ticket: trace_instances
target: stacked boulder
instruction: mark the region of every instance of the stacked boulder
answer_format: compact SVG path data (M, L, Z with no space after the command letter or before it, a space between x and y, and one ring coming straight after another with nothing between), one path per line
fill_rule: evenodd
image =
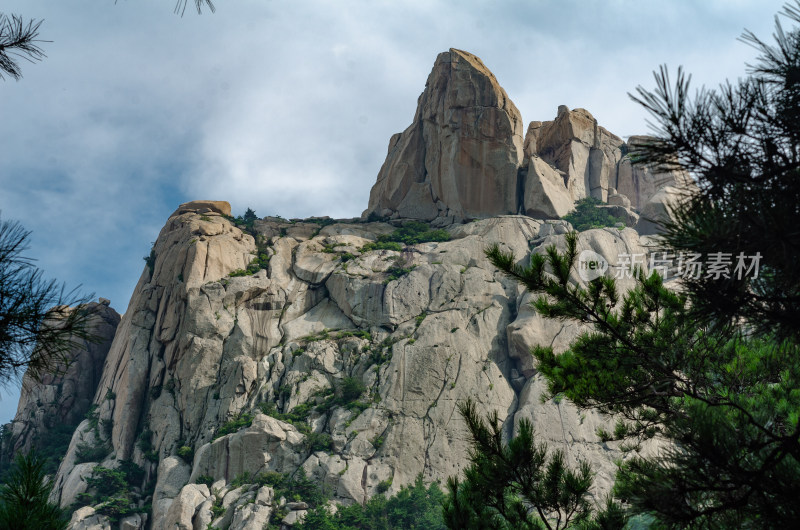
M690 186L691 180L684 171L658 172L634 163L629 153L648 141L646 136L632 136L627 143L601 126L587 110L559 106L555 120L530 122L523 141L521 114L496 79L479 58L467 52L451 49L438 56L419 101L414 120L407 129L391 138L387 156L371 191L369 204L362 217L416 218L442 226L463 220L507 214L522 214L541 219L557 219L569 213L578 199L592 197L609 204L611 214L629 226L639 225L643 233L653 233L670 205L674 204L679 190ZM648 214L640 220L636 211Z

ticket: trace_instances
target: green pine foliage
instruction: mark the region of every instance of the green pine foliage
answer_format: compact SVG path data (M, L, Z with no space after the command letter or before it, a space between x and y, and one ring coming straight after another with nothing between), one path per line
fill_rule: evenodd
M369 243L363 246L361 252L367 252L373 250L385 250L402 251L404 246L412 245L427 242L449 241L452 237L446 230L438 229L431 229L429 225L425 223L416 221L412 221L403 225L390 234L379 236L376 242Z
M793 500L800 487L798 420L800 406L800 349L796 343L736 333L731 336L713 331L693 316L689 296L668 290L657 272L648 277L639 274L637 287L620 297L613 278L600 277L585 287L570 283L569 272L575 263L577 234L567 234L567 251L562 254L550 246L546 255L532 255L530 266L523 268L495 245L486 254L499 269L540 295L533 304L538 313L546 317L576 320L593 326L593 331L580 335L565 353L556 356L550 346L538 346L533 351L540 372L548 379L550 393L563 395L579 406L617 415L622 422L613 434L637 442L659 434L674 442L673 447L656 457L631 459L620 468L615 494L637 514L654 514L661 523L681 527L689 524L714 527L767 525L800 520L800 506Z
M74 508L82 506L94 506L96 513L108 516L112 522L116 522L128 515L145 510L136 507L135 496L131 490L131 486L140 486L145 476L144 469L130 461L121 461L115 469L95 465L90 476L84 479L88 487L88 491L79 495Z
M478 416L473 401L469 400L459 406L459 411L466 422L471 436L472 446L470 465L465 469L463 482L454 476L448 480L448 495L444 505L444 516L448 529L562 529L579 525L585 528L603 528L598 519L592 520L592 510L588 497L594 476L588 464L583 462L575 470L567 468L563 452L557 451L550 453L544 444L536 444L532 424L526 418L519 422L518 435L504 444L501 424L496 411L489 416L488 424ZM619 506L610 501L600 516L612 522L607 528L621 528L627 521Z
M416 264L409 267L405 267L405 262L401 259L392 266L386 270L387 277L383 283L386 284L399 279L408 274L416 268Z
M312 412L326 413L335 407L340 406L352 411L359 413L369 407L371 403L358 399L367 391L367 387L360 378L348 376L344 378L337 384L335 389L320 390L315 392L316 404L309 402L298 404L286 413L279 412L275 402L261 402L256 406L262 413L293 425L305 436L305 445L310 452L319 451L329 452L333 446L333 440L329 434L312 432L308 420Z
M363 505L357 504L338 507L336 514L332 515L325 505L321 504L307 513L303 523L295 526L300 530L445 530L441 506L445 496L435 482L426 488L420 474L413 485L405 486L395 495L388 498L383 495L375 495Z
M658 171L678 165L696 177L699 190L673 212L674 221L665 225L664 243L668 250L707 255L718 252L729 253L735 267L739 255L760 257L759 275L748 274L717 278L704 275L684 282L693 299L693 315L709 325L730 326L744 319L760 334L773 333L799 341L800 337L800 224L800 56L800 1L786 5L782 13L796 26L785 31L777 21L773 45L768 45L747 31L741 38L761 53L749 68L750 75L714 90L702 90L697 93L690 89L690 77L679 69L674 84L664 67L656 76L656 88L652 93L639 87L637 101L651 113L660 138L640 147L640 158Z
M69 520L65 513L56 505L49 502L48 498L53 486L52 481L47 479L45 469L46 462L31 452L27 455L18 455L4 485L0 487L0 528L4 529L27 530L66 530Z
M254 228L254 222L259 219L255 211L248 207L244 215L240 215L236 217L226 216L226 218L242 229L248 232L252 232Z
M264 237L256 232L254 225L255 221L259 219L256 213L248 207L244 216L232 217L227 218L241 229L253 236L256 242L256 248L255 255L245 269L237 269L229 273L229 277L239 277L252 275L263 269L268 269L271 258L267 252L268 244Z
M578 232L596 228L613 227L620 221L609 214L607 209L598 207L604 203L600 200L592 197L588 197L577 200L574 209L562 218L568 221Z
M55 474L63 457L67 451L75 430L78 424L56 424L51 428L42 436L38 436L34 442L38 457L44 461L44 472L48 475Z
M363 505L339 506L336 515L327 507L333 493L328 488L320 486L319 482L306 475L303 467L293 474L270 472L253 475L245 471L231 482L231 487L235 487L253 484L260 486L267 485L273 488L276 500L283 497L290 501L301 501L307 503L309 508L304 521L294 526L299 530L445 530L441 507L445 497L440 488L435 483L426 488L419 475L413 485L404 487L394 496L375 495ZM278 528L285 512L277 509L272 513L268 528ZM213 481L212 477L202 477L206 482Z
M350 376L344 378L338 386L338 392L341 398L343 404L348 404L358 399L367 389L361 378Z
M241 429L252 425L253 417L252 413L239 413L236 417L219 427L213 438L214 439L236 432Z
M361 248L361 252L367 252L375 250L389 250L398 252L402 252L403 246L399 242L391 241L378 241L374 242L368 243ZM379 237L385 237L384 235Z
M391 235L385 236L379 236L378 241L396 241L408 245L430 242L447 241L451 239L450 235L446 230L438 229L431 229L428 224L421 222L414 221L406 224L394 231Z

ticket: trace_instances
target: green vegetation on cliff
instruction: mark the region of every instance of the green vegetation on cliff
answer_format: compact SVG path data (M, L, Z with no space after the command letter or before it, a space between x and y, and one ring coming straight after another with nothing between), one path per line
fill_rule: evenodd
M591 197L588 197L577 200L574 209L562 218L568 222L579 232L595 228L612 227L616 225L619 221L608 213L608 210L599 206L603 204L601 200Z
M402 251L404 246L417 244L427 242L432 242L447 241L451 239L451 235L446 230L438 229L431 229L429 225L425 223L416 221L412 221L395 230L390 234L382 235L378 237L376 242L366 244L361 248L362 252L374 250L387 250Z
M46 479L45 461L31 453L27 455L18 454L5 483L0 489L0 528L4 529L25 530L62 530L66 528L69 520L65 513L56 505L49 502L49 496L53 486L52 480Z
M441 530L446 528L443 521L441 504L444 499L444 494L435 482L426 488L419 475L413 485L403 487L393 496L389 497L379 494L372 497L363 505L359 504L340 506L334 515L324 504L319 504L308 512L302 524L295 526L299 530Z

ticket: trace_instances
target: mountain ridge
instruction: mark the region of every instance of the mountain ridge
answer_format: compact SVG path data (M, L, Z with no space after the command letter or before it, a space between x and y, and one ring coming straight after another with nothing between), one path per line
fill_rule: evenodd
M234 219L226 201L194 201L180 205L168 219L155 242L127 308L115 329L86 418L77 426L56 475L52 501L74 509L70 530L228 527L234 530L261 528L268 521L290 528L309 506L275 498L275 487L255 481L256 475L304 473L330 490L336 503L361 503L380 492L394 493L421 475L426 483L445 480L465 467L469 441L456 404L471 397L481 414L497 412L509 436L521 418L530 418L541 440L565 451L569 463L587 459L597 471L594 494L601 497L613 484L614 461L634 455L596 437L598 428L612 429L610 419L556 399L540 400L547 390L528 350L543 342L562 352L581 329L575 325L542 318L530 307L531 295L491 266L483 250L493 243L514 254L522 265L552 244L563 249L570 224L560 219L580 198L595 197L622 225L579 233L577 249L598 252L612 267L621 264L621 255L648 254L649 237L688 178L680 173L659 174L632 164L626 150L646 137L632 137L627 144L597 124L587 110L560 108L553 122L531 122L523 139L520 113L480 58L454 48L438 56L410 127L394 137L361 219ZM139 470L119 494L125 513L112 515L91 484L99 469L129 469ZM445 232L448 239L409 244L381 245L397 230L422 220ZM631 286L633 279L622 279L621 290Z

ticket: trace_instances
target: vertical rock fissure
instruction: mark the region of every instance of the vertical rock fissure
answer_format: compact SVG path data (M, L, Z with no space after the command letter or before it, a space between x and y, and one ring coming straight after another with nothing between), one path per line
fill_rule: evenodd
M517 172L516 185L516 213L523 216L525 213L524 197L525 193L525 183L527 176L528 168L520 167Z

